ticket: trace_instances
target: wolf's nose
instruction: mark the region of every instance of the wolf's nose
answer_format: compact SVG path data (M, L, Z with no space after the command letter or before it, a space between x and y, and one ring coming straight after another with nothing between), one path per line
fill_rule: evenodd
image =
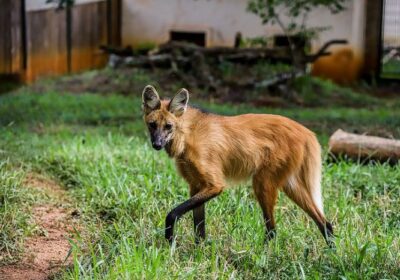
M156 150L161 150L162 146L161 144L157 143L152 143L153 148Z

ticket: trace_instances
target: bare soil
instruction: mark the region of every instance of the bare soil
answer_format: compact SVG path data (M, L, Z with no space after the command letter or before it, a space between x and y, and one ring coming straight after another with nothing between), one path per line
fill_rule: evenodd
M16 263L0 267L0 280L36 280L51 279L61 269L70 265L72 260L69 255L71 248L69 240L72 236L73 229L78 227L77 220L72 216L75 211L71 208L69 198L65 190L55 182L36 174L29 174L25 181L25 186L43 191L48 199L48 201L39 203L33 207L32 214L35 223L38 227L38 234L27 239L24 244L24 252L19 261Z

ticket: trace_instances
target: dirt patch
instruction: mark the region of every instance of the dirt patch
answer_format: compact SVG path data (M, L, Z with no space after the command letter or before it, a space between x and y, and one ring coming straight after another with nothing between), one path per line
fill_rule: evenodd
M71 236L72 231L78 226L77 222L73 216L74 211L69 204L69 198L65 190L55 182L41 176L34 174L29 174L26 179L24 185L29 188L38 189L46 194L48 201L35 205L32 211L32 215L35 223L38 227L38 234L27 239L24 244L24 254L17 263L5 266L0 268L0 279L15 280L25 280L29 279L36 280L49 279L61 269L70 265L72 261L69 255L71 246L68 240Z
M36 189L42 191L52 199L63 204L69 203L70 201L69 197L64 189L56 182L38 174L30 173L25 177L23 185L29 188Z

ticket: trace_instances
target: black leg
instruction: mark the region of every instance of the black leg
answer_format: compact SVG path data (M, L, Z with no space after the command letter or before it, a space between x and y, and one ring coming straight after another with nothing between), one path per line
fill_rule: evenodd
M174 226L176 221L183 215L189 211L194 209L202 205L209 200L221 193L221 189L217 188L208 188L210 189L205 189L201 191L186 201L175 208L167 215L166 220L165 238L171 243L173 242L174 234Z
M205 239L205 204L202 204L202 205L194 209L193 210L194 229L195 233L195 242L198 243L199 243L201 239Z
M265 214L264 213L264 217L266 228L266 241L270 241L272 239L276 236L276 230L273 222L271 217L270 217Z
M318 224L318 227L324 237L325 240L327 244L330 248L334 248L335 246L335 245L332 239L334 236L333 232L333 228L331 224L332 223L326 222L325 225L321 224Z

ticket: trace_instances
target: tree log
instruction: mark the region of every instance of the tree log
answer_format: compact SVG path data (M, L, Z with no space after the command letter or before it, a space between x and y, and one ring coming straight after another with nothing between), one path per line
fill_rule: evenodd
M372 136L360 135L349 133L339 129L330 137L329 146L330 153L334 155L334 156L345 155L353 159L366 159L375 160L383 162L397 163L400 158L400 140L390 139Z
M295 64L290 72L284 73L279 73L263 81L247 81L245 85L241 79L237 79L237 82L233 81L225 82L222 71L217 66L222 62L226 62L249 65L258 63L263 60L273 63L279 62L288 63L293 63L293 56L289 47L259 48L204 47L189 43L172 41L161 45L156 49L144 55L133 55L133 50L128 47L124 49L120 49L101 45L101 49L110 53L109 60L109 66L113 68L121 67L130 67L165 68L169 69L178 76L187 81L194 87L215 89L222 84L232 84L232 87L267 88L272 91L283 84L288 84L287 88L283 92L289 92L290 99L294 99L297 103L301 104L301 100L297 96L296 92L291 88L293 80L297 77L304 75L307 63L315 58L328 54L324 51L332 44L345 42L341 40L328 42L316 55L311 56L307 56L302 49L295 52Z
M155 53L159 54L172 53L177 53L183 56L191 56L196 53L201 53L207 58L218 58L221 60L226 60L234 62L252 61L256 61L258 59L270 59L280 61L290 61L290 49L286 47L272 48L242 48L220 47L211 47L207 48L184 42L176 42L172 41L167 43L160 45L158 49Z

